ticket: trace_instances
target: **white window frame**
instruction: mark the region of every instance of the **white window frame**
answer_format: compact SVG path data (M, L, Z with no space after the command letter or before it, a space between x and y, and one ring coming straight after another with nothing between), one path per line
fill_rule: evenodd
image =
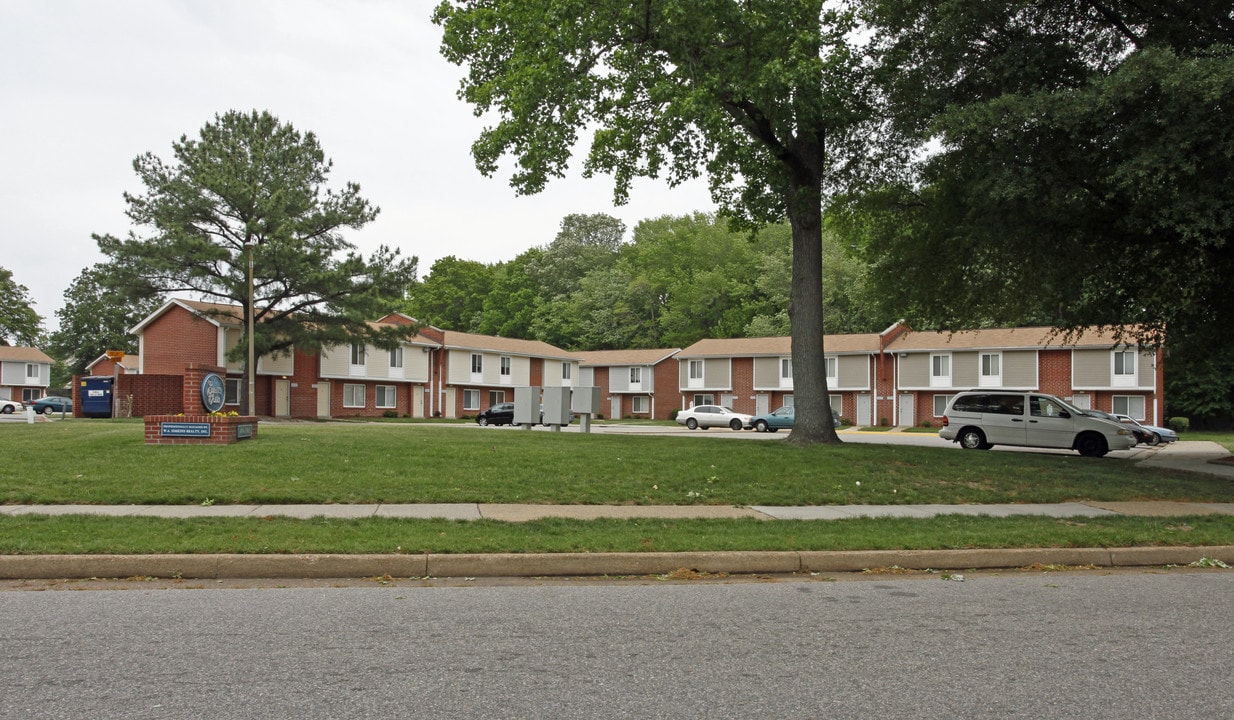
M982 352L979 356L979 387L1002 387L1002 352Z
M704 361L700 359L692 359L687 361L688 369L687 368L688 387L693 388L700 388L705 386L705 368Z
M700 393L694 395L691 407L697 407L705 405L715 405L715 396L711 393Z
M650 414L650 397L643 395L636 395L631 397L632 414Z
M1143 422L1146 418L1146 402L1144 396L1140 395L1114 395L1111 400L1112 413L1126 415Z
M829 394L828 397L830 407L834 417L842 417L843 415L842 411L843 407L842 396L841 394ZM792 405L786 402L785 405Z
M375 407L381 409L391 409L397 407L397 387L393 385L377 385L375 388ZM388 399L382 397L388 395Z
M343 407L348 408L365 408L367 405L367 389L365 385L360 383L345 383L343 386ZM360 396L358 405L355 395L358 390Z
M642 367L636 366L629 367L629 385L632 387L641 385L642 381Z
M1138 385L1137 361L1136 352L1132 350L1114 350L1111 356L1111 386L1116 387L1134 387Z
M572 379L572 364L568 362L562 362L562 371L561 376L563 381L568 381Z
M358 366L362 367L366 365L366 348L364 344L360 343L352 343L350 349L349 364L352 366Z
M404 353L402 345L389 350L389 366L392 368L404 368Z
M835 356L825 356L824 360L825 366L825 375L827 380L832 383L836 382L838 375L838 358Z
M955 394L934 394L932 398L932 417L943 417L945 413L946 408Z
M41 377L40 366L34 363L28 363L26 366L26 376L27 380L32 379L38 380Z
M480 401L481 391L477 389L463 389L463 411L480 411Z
M952 357L950 353L935 353L930 355L930 387L952 387Z
M499 356L499 375L504 379L509 379L512 375L512 356Z
M225 394L224 405L240 405L241 398L242 378L227 378L224 380L225 388Z
M786 384L791 386L793 378L791 357L780 357L780 376L781 386Z

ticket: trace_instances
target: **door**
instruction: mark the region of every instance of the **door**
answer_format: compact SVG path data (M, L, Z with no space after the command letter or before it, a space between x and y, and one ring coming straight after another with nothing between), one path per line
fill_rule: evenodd
M622 397L619 395L613 395L611 398L611 405L609 419L620 419L622 416Z
M982 427L989 443L994 444L1024 445L1026 441L1026 419L1025 394L1002 394L992 393L987 396L985 408L982 415Z
M317 416L320 418L327 418L331 417L331 384L327 381L318 381L317 386Z
M755 415L763 415L768 414L770 410L769 405L769 396L765 394L756 395L756 408Z
M1049 398L1038 396L1030 396L1030 413L1027 425L1027 444L1036 447L1068 448L1072 446L1076 432L1075 421L1063 407Z
M275 404L274 413L276 417L290 417L291 381L286 379L277 379L275 382Z
M909 394L903 394L899 396L898 421L899 425L906 426L910 426L915 425L915 395Z
M857 404L856 421L856 425L861 426L870 426L873 424L871 420L871 396L868 394L861 394L856 397Z

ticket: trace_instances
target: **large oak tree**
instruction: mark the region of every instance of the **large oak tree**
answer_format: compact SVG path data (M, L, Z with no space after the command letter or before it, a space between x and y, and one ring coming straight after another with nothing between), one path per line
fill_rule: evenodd
M469 68L459 96L496 120L472 147L479 170L491 175L507 153L518 159L511 183L522 193L538 193L551 178L563 175L582 133L592 134L584 171L612 174L618 203L626 198L633 178L663 177L673 184L706 172L715 201L728 213L756 225L787 218L793 230L793 267L790 303L797 423L789 440L796 442L837 442L828 406L823 353L821 214L824 192L854 159L865 156L860 128L867 118L861 63L851 44L853 16L840 4L818 0L641 0L448 0L437 7L434 20L445 29L442 50L446 59Z

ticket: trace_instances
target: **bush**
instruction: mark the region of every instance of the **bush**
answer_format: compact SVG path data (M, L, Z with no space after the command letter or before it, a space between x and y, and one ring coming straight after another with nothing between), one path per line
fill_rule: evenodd
M1189 419L1186 417L1173 417L1168 419L1168 426L1172 429L1181 434L1189 429Z
M595 417L596 420L602 420L605 418L604 417L603 413L596 413L594 417Z
M387 418L391 418L396 419L399 417L399 413L395 410L387 410L383 412L382 417Z
M926 428L932 428L933 426L932 420L923 420L920 424L921 427Z
M675 408L670 411L669 420L675 421L679 412L680 412L680 408Z

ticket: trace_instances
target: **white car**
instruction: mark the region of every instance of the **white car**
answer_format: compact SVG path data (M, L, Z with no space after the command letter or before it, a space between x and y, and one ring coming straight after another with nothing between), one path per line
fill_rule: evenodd
M0 413L7 414L17 413L23 411L24 407L20 401L4 399L6 400L0 400Z
M1071 448L1088 457L1100 457L1112 450L1126 450L1135 446L1137 441L1132 431L1121 423L1090 416L1057 397L1039 393L989 390L961 392L954 397L945 411L940 437L957 442L965 449L988 449L994 445L1051 448Z
M677 412L676 422L692 430L699 428L720 427L728 427L734 430L749 429L752 425L752 415L738 413L728 408L715 405L702 405Z

